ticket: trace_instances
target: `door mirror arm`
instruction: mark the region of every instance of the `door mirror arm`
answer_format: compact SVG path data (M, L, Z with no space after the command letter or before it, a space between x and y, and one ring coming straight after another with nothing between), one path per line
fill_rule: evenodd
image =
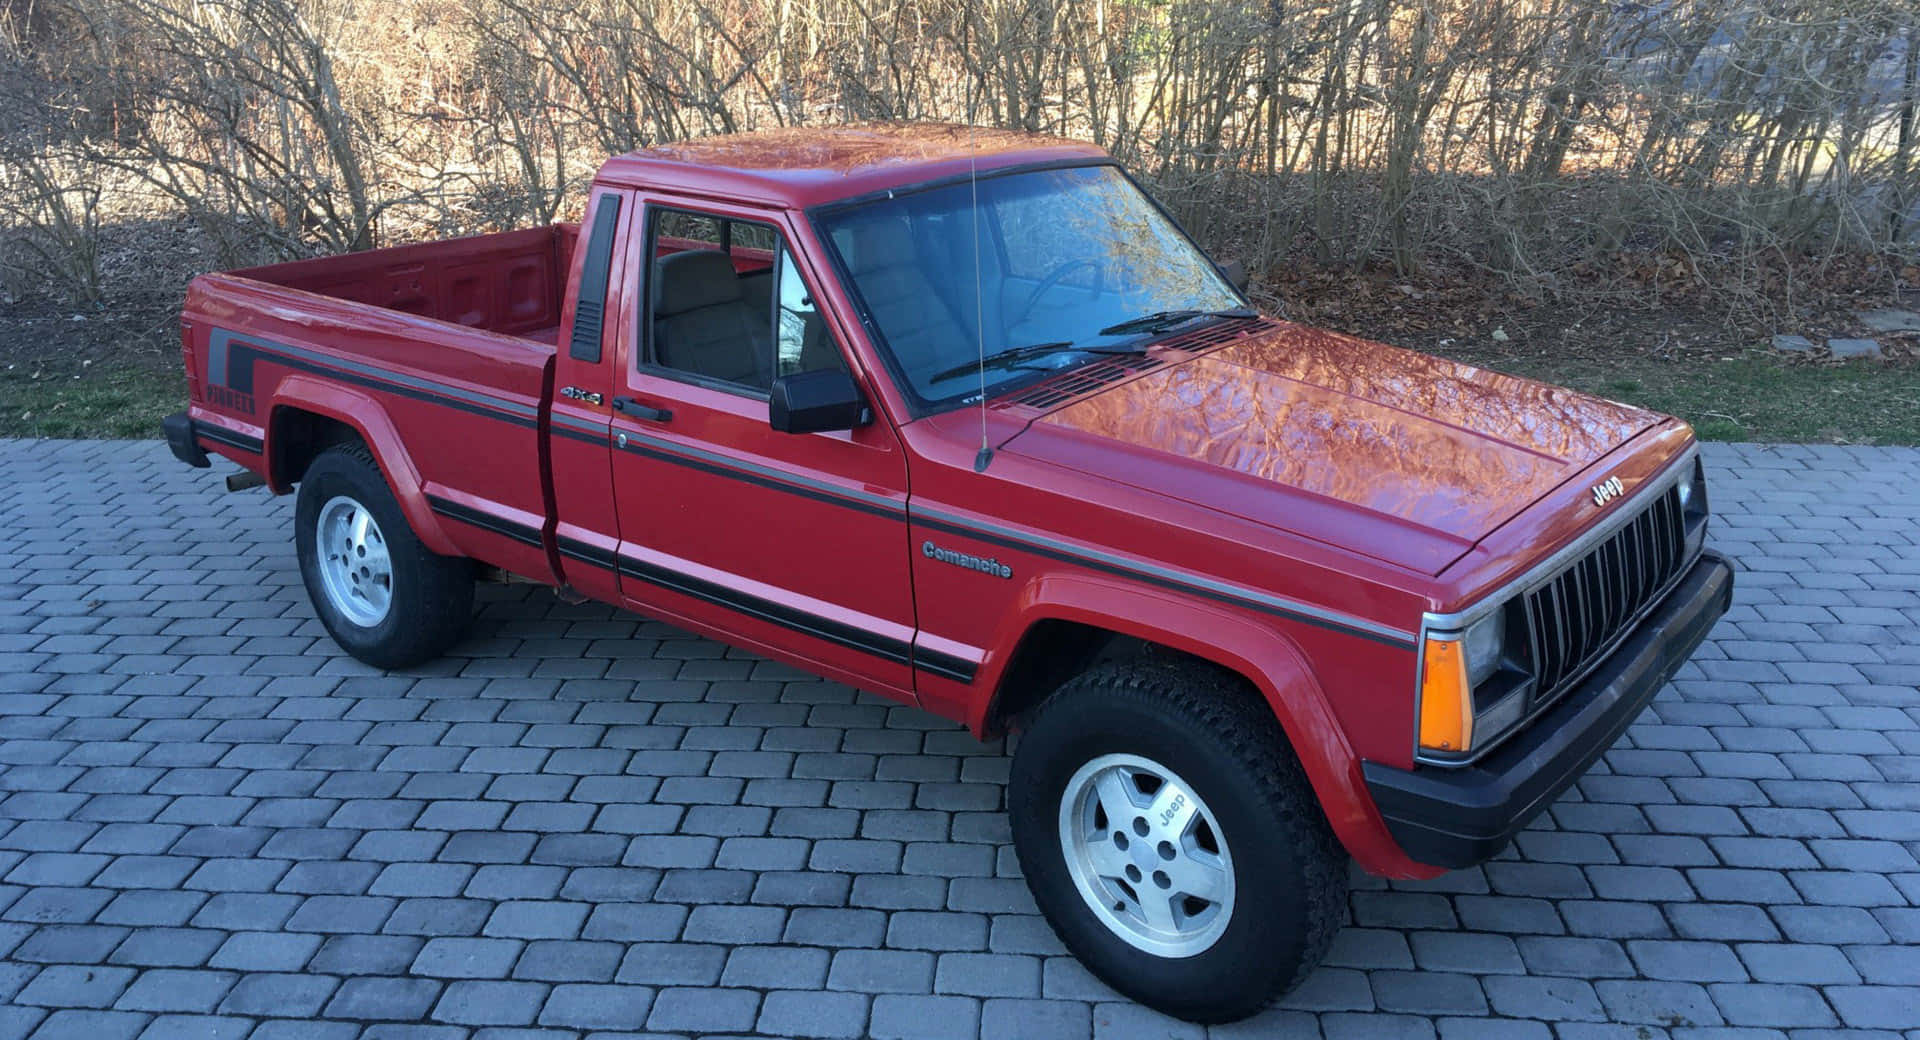
M859 387L847 372L836 368L778 376L772 383L769 396L769 423L774 430L790 433L805 433L850 430L872 422L872 412Z

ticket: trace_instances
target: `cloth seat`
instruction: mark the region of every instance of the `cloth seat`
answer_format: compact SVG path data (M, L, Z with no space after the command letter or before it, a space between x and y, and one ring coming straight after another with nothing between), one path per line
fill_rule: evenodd
M656 364L713 379L769 390L771 374L769 315L756 312L742 296L740 283L729 256L714 250L690 250L671 254L656 261L653 271L653 353Z

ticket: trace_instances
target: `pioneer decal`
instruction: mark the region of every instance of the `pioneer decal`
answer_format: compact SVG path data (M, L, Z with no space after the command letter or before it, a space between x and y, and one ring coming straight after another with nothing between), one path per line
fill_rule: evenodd
M255 413L255 402L252 395L224 385L210 384L205 387L205 394L209 403L215 406L251 415Z

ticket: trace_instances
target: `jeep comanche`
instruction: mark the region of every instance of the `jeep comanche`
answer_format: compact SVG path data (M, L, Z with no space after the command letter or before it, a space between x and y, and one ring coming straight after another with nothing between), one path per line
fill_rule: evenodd
M468 626L476 579L514 577L620 606L963 723L982 738L1017 732L1007 799L1015 847L1038 904L1067 947L1114 987L1171 1014L1212 1022L1251 1014L1313 969L1344 917L1348 856L1376 876L1422 879L1492 857L1621 735L1729 605L1731 566L1704 546L1708 494L1688 426L1637 408L1256 314L1238 286L1101 149L1067 140L949 126L869 126L710 138L613 157L593 180L581 222L206 275L190 284L181 321L191 407L164 423L174 454L196 467L221 454L296 502L297 557L317 615L342 648L378 668L406 668L448 650Z

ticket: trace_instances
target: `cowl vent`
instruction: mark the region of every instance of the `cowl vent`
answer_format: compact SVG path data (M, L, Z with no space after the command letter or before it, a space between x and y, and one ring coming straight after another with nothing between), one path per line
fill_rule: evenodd
M1021 408L1040 411L1091 392L1125 377L1160 367L1163 363L1160 359L1146 354L1118 355L1086 365L1058 378L1045 381L1001 402L1000 408Z
M1210 323L1190 332L1154 344L1158 349L1174 349L1192 352L1215 346L1238 339L1253 333L1277 327L1278 323L1263 317L1246 317L1229 319Z
M1177 351L1188 354L1218 346L1273 326L1273 322L1263 318L1239 318L1211 323L1202 328L1153 344L1154 354L1118 355L1081 367L1059 377L1042 382L996 403L995 409L1042 412L1121 380L1152 370L1179 358L1167 358L1166 351Z

